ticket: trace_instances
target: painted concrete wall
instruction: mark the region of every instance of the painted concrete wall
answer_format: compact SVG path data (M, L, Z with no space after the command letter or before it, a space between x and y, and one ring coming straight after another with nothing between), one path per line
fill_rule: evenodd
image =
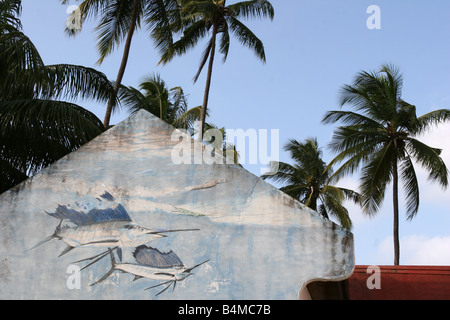
M0 195L0 299L298 299L301 288L311 279L337 280L349 277L354 269L353 238L351 234L285 195L275 188L237 165L215 164L175 164L170 157L179 140L172 141L173 128L143 110L129 118L75 152L67 156L17 187ZM103 258L79 272L80 268L96 260L92 257L105 252ZM191 144L198 151L201 146L195 141ZM49 236L52 240L34 247ZM192 231L161 232L180 229ZM146 290L161 283L166 284ZM170 284L167 290L157 295ZM93 259L74 263L87 258Z

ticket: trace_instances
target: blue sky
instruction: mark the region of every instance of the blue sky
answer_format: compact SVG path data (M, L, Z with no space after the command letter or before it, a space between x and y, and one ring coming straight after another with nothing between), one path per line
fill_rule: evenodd
M325 161L330 161L334 156L326 147L331 139L334 126L320 124L326 111L338 109L338 94L342 85L351 83L358 71L378 69L383 63L392 63L399 67L404 75L403 99L415 105L419 115L441 108L450 108L450 21L448 17L450 2L446 0L434 0L432 5L426 0L370 0L272 0L275 10L275 20L252 20L245 22L264 43L268 63L262 64L251 51L242 47L233 37L228 60L223 65L219 55L215 65L209 105L212 123L231 129L279 129L281 148L291 137L300 141L315 136L323 148ZM67 63L94 67L106 74L111 80L115 80L122 54L122 46L100 66L95 64L98 59L93 29L95 20L85 25L77 37L69 38L63 33L69 5L78 3L74 1L62 6L58 0L23 0L22 22L26 33L37 47L46 64ZM450 264L450 190L442 191L438 185L428 183L425 175L419 171L421 190L421 207L418 215L411 223L402 218L400 228L402 264ZM199 44L198 48L164 66L157 66L159 57L152 41L142 29L134 38L129 61L123 84L137 87L141 79L148 74L159 73L169 87L181 86L188 95L191 107L202 104L205 79L204 74L195 85L191 80L196 73L205 42ZM356 264L393 264L392 241L392 195L388 191L383 208L375 218L370 219L364 216L357 207L349 205L354 226ZM450 168L450 122L425 135L422 141L444 149L443 157ZM369 30L365 23L370 16L366 11L370 5L377 5L381 11L381 29ZM105 106L85 102L84 106L103 120ZM357 189L357 175L343 180L340 185ZM117 123L129 116L125 110L113 115L112 124ZM280 149L280 161L290 162L289 156ZM259 169L248 166L249 171L259 174Z

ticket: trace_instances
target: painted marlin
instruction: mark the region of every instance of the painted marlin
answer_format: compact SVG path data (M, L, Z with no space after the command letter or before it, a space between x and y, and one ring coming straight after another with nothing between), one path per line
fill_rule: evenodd
M61 220L54 233L50 236L38 243L28 251L33 249L53 239L59 239L66 243L67 247L63 250L60 256L70 251L75 248L82 247L122 248L127 247L136 247L167 236L167 233L186 231L198 231L198 229L158 230L149 229L133 222L129 215L123 206L120 204L114 208L100 209L94 209L86 213L71 209L66 206L59 205L54 213L46 212L51 216ZM63 220L69 220L73 223L69 225L62 225Z
M168 284L168 286L157 294L158 295L166 291L169 287L173 285L172 291L174 290L177 282L184 280L192 274L191 271L209 261L209 259L188 269L173 251L163 253L157 249L143 245L136 248L133 255L137 263L136 264L128 263L117 263L111 249L109 251L112 267L103 277L91 285L92 286L102 282L108 278L114 271L120 271L131 274L135 276L134 280L142 278L157 280L166 282L144 289L146 290Z

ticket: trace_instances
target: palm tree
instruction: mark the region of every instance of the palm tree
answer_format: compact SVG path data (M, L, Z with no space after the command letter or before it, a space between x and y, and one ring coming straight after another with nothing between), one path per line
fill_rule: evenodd
M65 64L46 66L36 48L27 36L22 32L19 16L22 8L20 0L5 0L0 3L0 168L0 192L5 191L72 151L76 149L104 131L103 124L93 113L74 103L59 99L64 98L69 100L82 99L91 99L102 102L109 100L113 92L113 86L105 75L93 69L79 66Z
M199 120L201 107L188 108L187 97L184 93L181 87L176 87L169 89L159 75L152 75L144 78L138 89L131 87L122 87L119 93L120 99L125 107L127 107L130 113L134 113L142 109L146 110L177 128L182 129L186 129L193 132L194 128L194 122Z
M140 110L145 110L149 112L170 124L176 128L187 130L193 136L198 128L196 126L200 118L201 106L190 108L188 106L187 97L181 87L176 87L168 89L165 82L159 75L155 74L144 78L138 89L131 87L122 86L119 95L122 104L127 108L130 113L134 113ZM239 155L234 145L226 142L226 132L225 128L219 128L211 123L205 123L205 132L213 133L222 137L222 143L218 146L215 137L204 136L204 143L212 147L212 152L219 153L229 161L239 165Z
M169 27L170 21L167 12L172 11L177 7L177 0L84 0L80 5L78 9L72 13L68 20L81 19L80 26L82 26L86 19L93 16L101 15L100 22L96 28L98 39L97 47L100 55L99 64L125 40L124 49L121 64L118 71L114 89L115 95L109 100L105 114L104 124L105 128L109 127L112 113L116 105L116 97L120 89L128 61L132 40L136 30L140 28L143 19L151 35L155 38L157 46L166 46L166 42L173 42L171 33ZM67 28L66 30L69 35L75 35L79 32L80 28ZM59 0L65 5L70 0ZM157 29L158 33L153 32Z
M285 145L285 150L289 152L291 157L295 162L293 165L282 162L279 163L279 169L275 175L263 175L262 179L270 179L287 185L280 188L281 191L298 200L310 208L318 212L328 219L330 214L337 218L342 227L351 230L352 223L347 210L343 204L345 200L351 200L359 204L360 197L355 191L340 187L329 185L329 180L334 171L322 160L322 151L318 146L317 139L307 139L303 144L296 140L292 139Z
M147 111L179 129L185 129L193 136L198 128L196 126L200 118L201 106L189 108L188 105L187 97L181 87L167 88L166 84L159 75L155 74L144 78L138 89L131 87L126 87L122 86L118 94L122 103L131 114L143 109ZM203 142L212 147L213 151L219 153L227 159L235 164L239 164L239 155L234 145L226 142L226 132L225 128L219 128L215 125L211 123L205 123L205 132L208 132L221 135L222 143L218 146L215 141L215 137L207 137L205 134Z
M323 123L334 123L341 121L346 125L338 127L335 131L331 145L331 149L338 153L332 164L345 161L335 175L341 175L355 172L361 165L361 193L363 210L369 215L374 215L379 209L383 201L388 183L392 181L393 186L394 236L394 264L398 266L400 259L399 230L399 213L398 192L399 180L403 180L406 199L406 214L408 220L414 219L419 209L419 186L414 166L414 162L418 163L429 172L429 179L437 182L444 188L448 186L448 171L445 164L440 156L441 150L428 146L415 138L426 131L433 125L441 123L450 119L450 110L445 109L433 111L417 118L415 107L401 99L403 80L403 76L395 66L389 65L383 65L378 72L360 72L352 85L345 85L342 90L341 107L348 103L355 111L332 111L327 113L323 119Z
M172 44L166 41L165 45L160 45L162 56L161 63L166 63L172 60L175 56L184 54L188 50L196 46L199 40L205 37L209 34L210 38L203 54L197 74L194 78L194 82L197 81L205 65L209 61L201 118L201 125L198 139L202 142L211 84L213 65L215 57L217 41L218 36L221 35L218 51L223 54L223 62L226 61L230 45L230 31L234 34L241 43L253 50L260 59L265 62L266 58L263 44L259 38L246 26L239 20L240 18L259 17L268 17L273 20L274 14L274 10L271 4L266 0L253 0L240 2L226 6L226 0L199 0L193 1L181 0L179 9L173 13L171 27L175 33L182 33L181 39Z

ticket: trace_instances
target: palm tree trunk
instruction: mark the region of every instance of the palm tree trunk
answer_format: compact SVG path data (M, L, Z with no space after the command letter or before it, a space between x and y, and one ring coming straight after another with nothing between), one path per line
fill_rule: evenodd
M316 194L315 188L312 186L310 186L310 192L311 192L307 202L307 206L312 209L312 210L317 211L317 200L318 196Z
M397 156L393 161L393 195L394 217L393 229L394 249L394 265L399 265L400 255L399 232L399 214L398 191L398 175Z
M127 37L125 44L124 53L122 59L121 65L119 69L117 77L114 88L114 92L108 103L105 115L104 122L104 126L106 130L109 127L112 110L124 75L127 64L133 36L136 26L138 14L139 4L139 0L135 0L132 15L132 17Z
M203 141L204 127L205 127L207 108L211 83L213 66L215 54L216 40L217 32L217 28L215 24L213 27L213 32L211 42L211 48L209 64L207 77L205 90L203 103L201 113L201 123L199 131L198 139L201 143Z

